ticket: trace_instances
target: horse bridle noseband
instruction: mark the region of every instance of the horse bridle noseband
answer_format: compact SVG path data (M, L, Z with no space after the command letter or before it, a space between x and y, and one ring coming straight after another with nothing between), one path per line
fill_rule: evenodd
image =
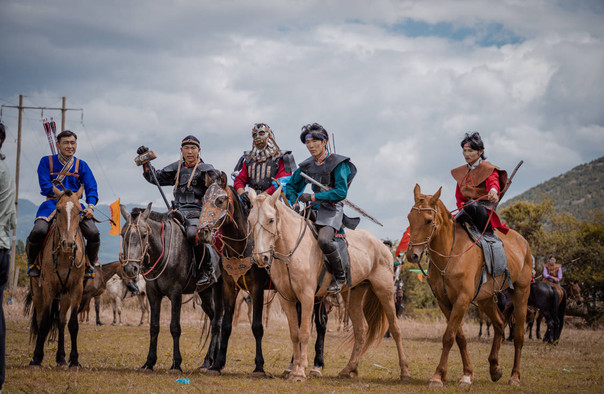
M128 223L123 239L124 239L124 247L126 247L127 255L125 259L123 255L120 251L119 259L123 266L131 262L139 264L142 268L144 260L149 260L150 258L148 250L149 248L149 236L152 231L149 225L147 223L146 226L148 231L143 238L140 226L140 214L134 223L132 222ZM143 250L141 253L140 258L130 258L130 241L135 231L132 230L133 226L136 230L136 234L138 237L140 246L144 244ZM133 279L136 277L128 277L128 279Z

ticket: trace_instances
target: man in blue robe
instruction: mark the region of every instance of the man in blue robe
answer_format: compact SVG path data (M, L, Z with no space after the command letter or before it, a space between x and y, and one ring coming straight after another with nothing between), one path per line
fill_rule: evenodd
M87 206L82 205L82 215L80 223L80 228L86 241L86 255L88 259L85 276L89 278L93 276L92 267L96 260L100 246L100 234L92 218L98 199L97 184L94 176L87 163L74 156L77 148L77 135L69 130L65 130L58 134L56 143L59 153L55 155L42 157L37 170L41 194L47 199L39 206L33 228L27 239L26 247L28 262L28 275L34 277L40 275L40 261L38 257L49 229L51 221L55 214L57 200L53 190L53 181L58 180L67 189L77 192L82 184L84 188Z

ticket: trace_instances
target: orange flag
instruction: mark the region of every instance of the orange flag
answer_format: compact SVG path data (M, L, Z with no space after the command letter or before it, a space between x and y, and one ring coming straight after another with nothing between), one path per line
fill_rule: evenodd
M120 200L118 197L118 200L117 200L111 204L110 205L111 218L113 222L110 222L111 226L111 228L109 232L110 235L118 235L121 233L120 212Z
M399 256L402 252L406 251L408 247L410 236L410 227L407 227L399 243L395 253L395 256Z
M417 275L420 282L423 282L423 278L422 274L420 274L418 273Z

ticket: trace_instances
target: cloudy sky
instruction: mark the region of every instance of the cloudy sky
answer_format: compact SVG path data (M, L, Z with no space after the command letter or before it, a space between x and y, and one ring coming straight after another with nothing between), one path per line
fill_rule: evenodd
M60 107L62 95L67 97L67 106L84 110L67 112L66 127L78 133L78 154L92 166L100 187L101 204L120 198L127 203L153 202L158 209L163 205L155 187L145 182L133 161L138 145L148 145L159 154L155 166L163 166L177 159L180 139L191 133L201 138L203 159L230 174L242 151L251 148L251 126L263 121L274 129L280 147L293 151L298 162L309 156L298 138L301 125L318 122L335 135L336 151L351 157L359 170L348 197L384 223L383 229L365 220L361 226L383 238L399 238L405 228L415 182L429 195L442 186L444 204L453 209L455 184L448 171L463 163L459 142L467 130L479 131L485 140L487 159L510 171L521 159L525 162L509 191L508 198L604 153L604 3L600 1L520 1L516 0L478 1L314 1L235 1L33 1L0 0L0 104L17 105L19 93L25 95L25 106ZM41 117L61 118L57 111L24 111L20 196L41 203L35 171L41 156L50 154ZM3 149L12 170L16 164L17 109L4 108L1 116L9 131Z

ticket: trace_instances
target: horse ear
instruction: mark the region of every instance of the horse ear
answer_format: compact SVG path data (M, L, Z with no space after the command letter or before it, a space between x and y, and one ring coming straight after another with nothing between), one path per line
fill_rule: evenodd
M210 172L209 171L205 173L205 186L208 187L214 182L214 179L210 176Z
M126 208L124 205L120 204L120 211L122 215L127 222L130 222L130 215L126 209Z
M58 188L53 185L52 188L53 188L53 192L56 198L57 198L64 192L61 192Z
M280 185L278 189L271 195L269 200L271 205L274 205L281 195L282 189L282 185Z
M82 184L76 193L76 195L78 199L79 200L82 196L84 192L84 185Z
M416 205L419 202L421 193L421 189L419 185L420 184L416 184L414 188L414 197Z
M150 202L145 210L141 215L142 219L144 220L148 219L149 216L151 211L152 203L153 202Z
M441 194L442 189L442 185L435 194L431 197L430 201L431 205L435 205L436 203L439 199Z
M227 176L225 172L223 171L221 171L220 178L220 186L222 189L226 189L227 187Z
M256 200L257 200L257 195L256 191L252 188L250 188L248 192L248 196L250 200L250 202L252 206L254 205Z

